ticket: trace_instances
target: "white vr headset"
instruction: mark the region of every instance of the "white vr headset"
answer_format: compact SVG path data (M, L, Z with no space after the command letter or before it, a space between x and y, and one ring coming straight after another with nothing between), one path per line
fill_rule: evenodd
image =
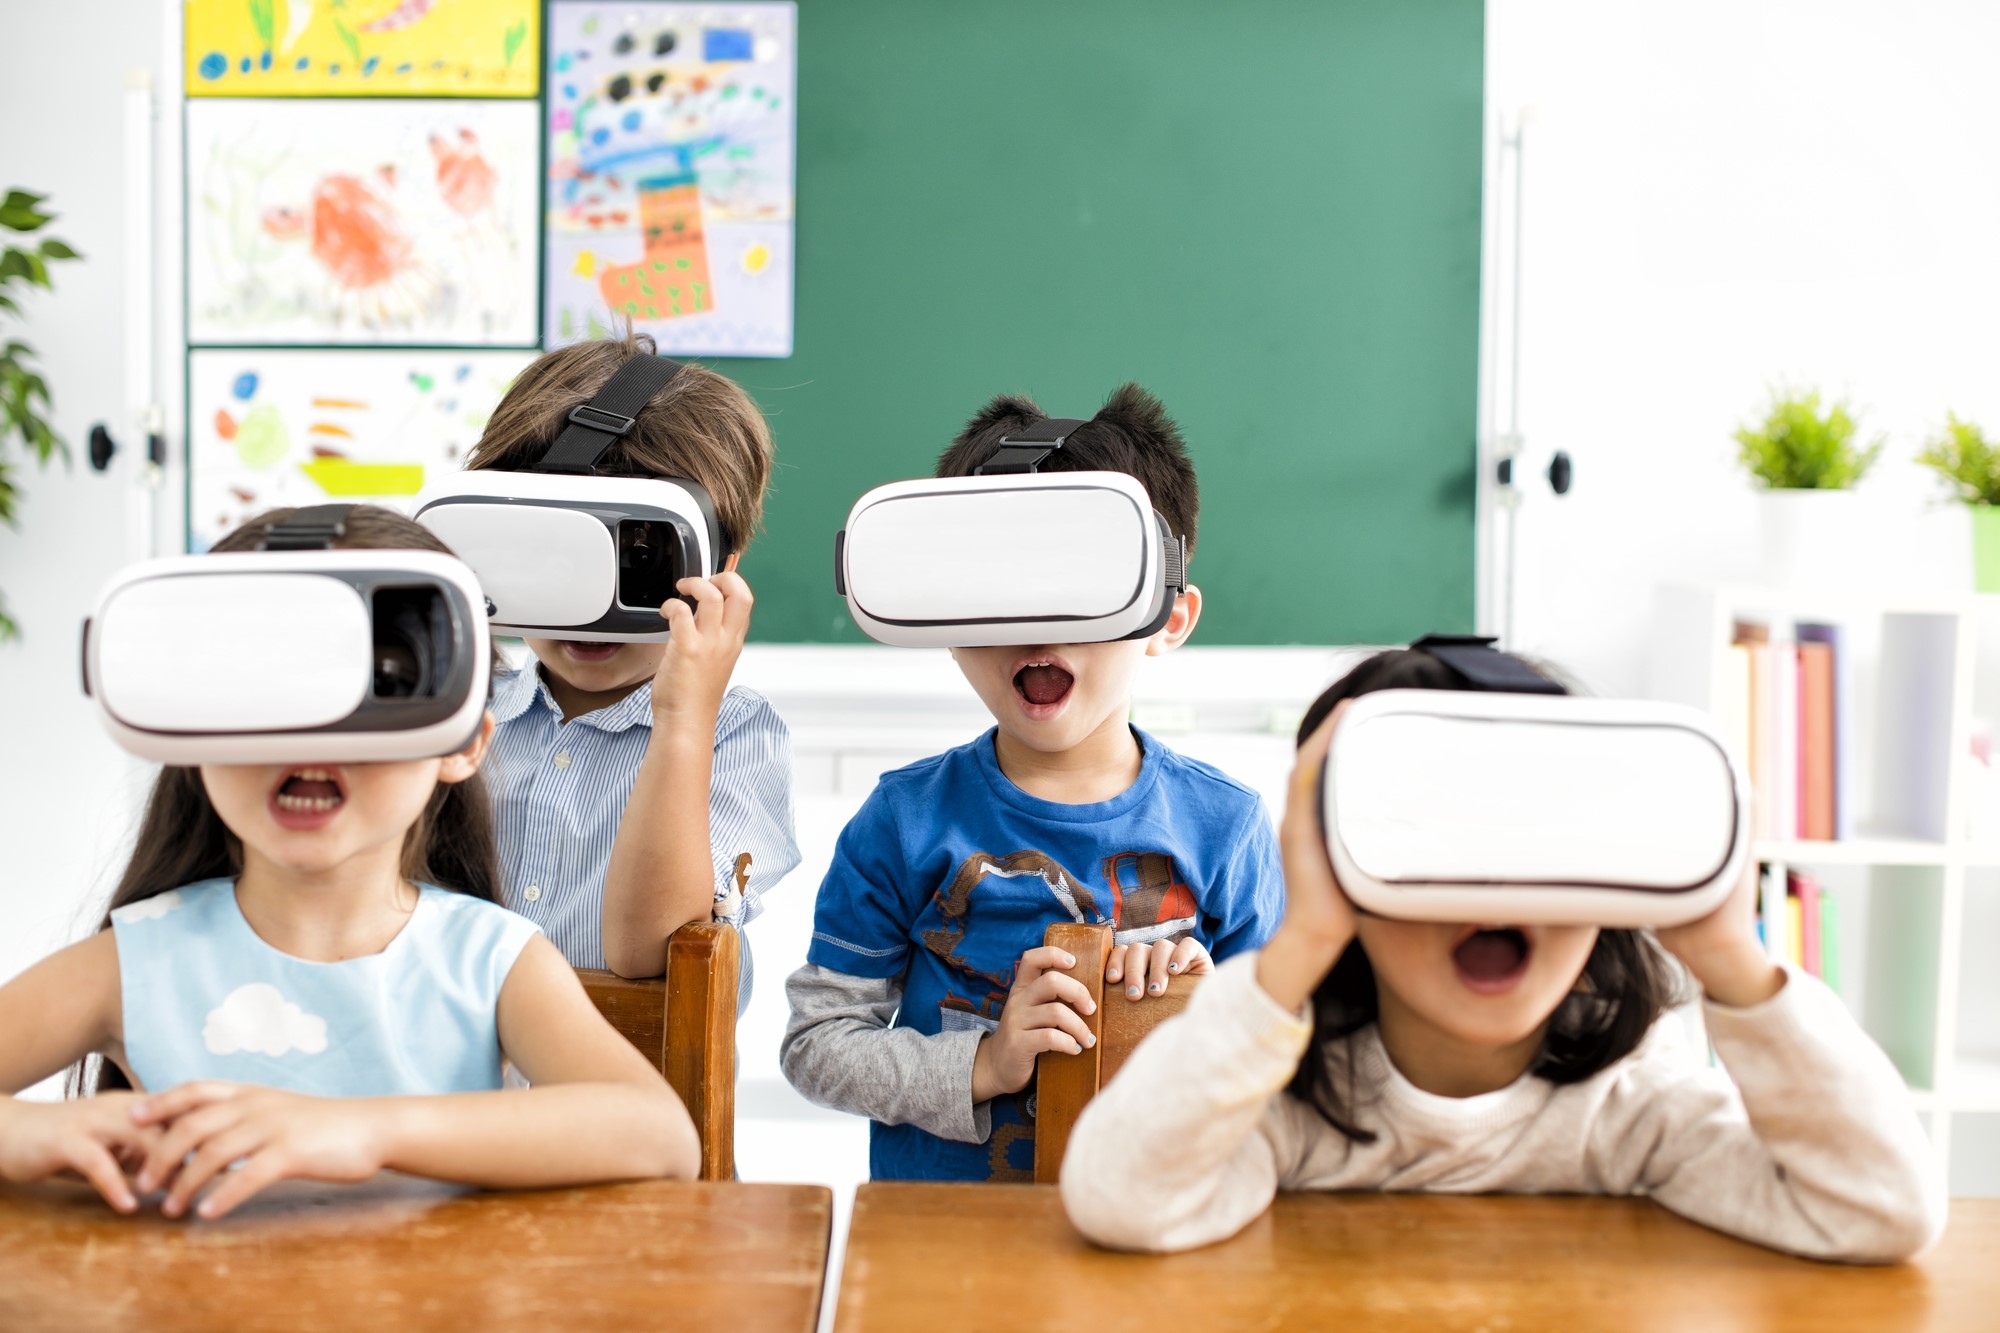
M428 488L419 496L414 514L478 573L495 632L545 638L623 642L662 641L669 636L659 608L676 595L679 579L714 575L728 555L710 496L693 480L598 475L593 470L606 449L635 428L635 416L681 367L676 361L644 354L623 365L592 401L573 410L563 431L532 472L464 471Z
M956 647L1095 642L1148 637L1164 626L1186 584L1184 539L1173 534L1138 479L1124 473L1096 471L1038 473L1036 469L1083 421L1047 419L1002 440L993 458L972 477L899 481L869 490L856 502L835 542L835 585L858 626L876 642L908 647Z
M393 761L455 753L476 735L488 703L491 648L481 590L470 569L450 555L418 550L332 549L350 505L303 508L271 528L262 551L159 558L126 569L109 580L83 630L83 683L113 741L142 759L173 765Z
M1413 920L1648 927L1680 924L1713 912L1736 886L1750 855L1749 783L1707 714L1682 705L1570 697L1521 661L1473 640L1433 638L1416 644L1472 679L1477 691L1385 690L1354 698L1336 727L1322 781L1323 820L1332 862L1341 886L1357 907L1380 916ZM1529 677L1542 681L1548 692L1520 693Z

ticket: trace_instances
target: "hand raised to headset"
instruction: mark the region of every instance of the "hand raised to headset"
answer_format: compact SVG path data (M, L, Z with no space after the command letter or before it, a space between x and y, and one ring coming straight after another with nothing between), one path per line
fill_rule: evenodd
M1655 928L1654 934L1659 943L1688 967L1710 999L1729 1007L1750 1007L1772 997L1784 985L1785 973L1773 962L1757 938L1755 925L1759 867L1755 857L1750 857L1732 895L1710 914L1682 925Z
M1320 780L1335 729L1351 701L1343 700L1298 750L1279 838L1286 885L1286 910L1280 925L1258 956L1257 971L1261 987L1289 1011L1301 1007L1356 936L1355 911L1334 874L1320 817Z
M678 581L678 592L694 600L694 609L679 598L669 598L660 610L671 632L653 684L651 700L656 725L693 724L711 732L749 629L755 599L748 584L735 570L735 556L731 557L726 568L710 578L690 577Z

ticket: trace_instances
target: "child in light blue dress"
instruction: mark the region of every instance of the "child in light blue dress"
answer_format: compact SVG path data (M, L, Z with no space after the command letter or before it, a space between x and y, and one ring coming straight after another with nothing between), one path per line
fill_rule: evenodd
M141 1193L164 1189L163 1213L219 1217L277 1179L362 1180L382 1169L487 1187L536 1187L697 1173L700 1150L692 1121L663 1077L597 1013L565 959L533 924L498 905L498 864L478 764L494 728L491 714L466 750L435 758L391 763L219 765L161 770L105 928L0 986L0 1092L12 1094L92 1055L101 1058L97 1095L49 1105L0 1096L0 1178L22 1182L74 1170L119 1210L134 1211ZM386 510L357 507L346 518L347 547L445 549L421 527ZM251 522L214 549L254 548L285 510ZM502 1089L509 1062L533 1086Z

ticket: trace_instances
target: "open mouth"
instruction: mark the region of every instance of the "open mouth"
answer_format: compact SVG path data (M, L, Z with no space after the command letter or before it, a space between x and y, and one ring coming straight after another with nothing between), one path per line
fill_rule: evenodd
M1035 711L1058 708L1068 696L1074 685L1074 674L1049 655L1028 659L1018 667L1012 678L1016 693Z
M345 791L338 769L302 767L287 772L272 792L271 805L279 822L288 827L303 828L316 827L330 820L344 802Z
M567 657L578 662L596 663L609 660L624 645L614 642L588 641L562 641L562 650Z
M1525 972L1532 955L1533 943L1525 931L1512 927L1475 928L1457 943L1452 954L1454 965L1460 980L1472 990L1485 992L1497 992L1510 989Z

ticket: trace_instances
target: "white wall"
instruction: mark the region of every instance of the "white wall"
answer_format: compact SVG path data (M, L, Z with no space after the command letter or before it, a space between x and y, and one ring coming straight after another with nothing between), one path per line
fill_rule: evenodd
M122 841L144 777L103 738L80 694L77 661L78 626L100 582L127 558L127 515L122 482L90 471L84 452L90 425L104 419L122 443L136 440L124 410L122 219L128 204L122 185L121 107L127 69L158 64L163 7L159 0L108 0L89 9L90 39L78 41L76 14L69 6L6 0L0 4L0 125L6 126L0 190L16 186L47 194L60 219L47 230L82 251L84 261L54 266L55 291L27 298L26 338L37 350L54 395L54 425L73 447L73 464L38 473L14 444L6 449L24 495L18 532L0 526L0 587L24 638L0 649L0 979L11 975L77 929L91 894L106 892L123 859ZM12 337L21 326L0 315L0 333Z
M1962 509L1934 504L1935 484L1908 459L1951 408L2000 432L2000 102L1991 89L2000 11L1990 0L1490 0L1488 104L1505 117L1532 106L1526 130L1521 426L1538 458L1564 448L1576 458L1576 489L1562 500L1532 481L1521 515L1516 644L1565 664L1604 694L1645 689L1649 590L1665 579L1753 579L1758 570L1755 505L1729 435L1780 381L1849 395L1890 444L1862 489L1878 512L1855 537L1898 582L1969 586L1969 539Z

